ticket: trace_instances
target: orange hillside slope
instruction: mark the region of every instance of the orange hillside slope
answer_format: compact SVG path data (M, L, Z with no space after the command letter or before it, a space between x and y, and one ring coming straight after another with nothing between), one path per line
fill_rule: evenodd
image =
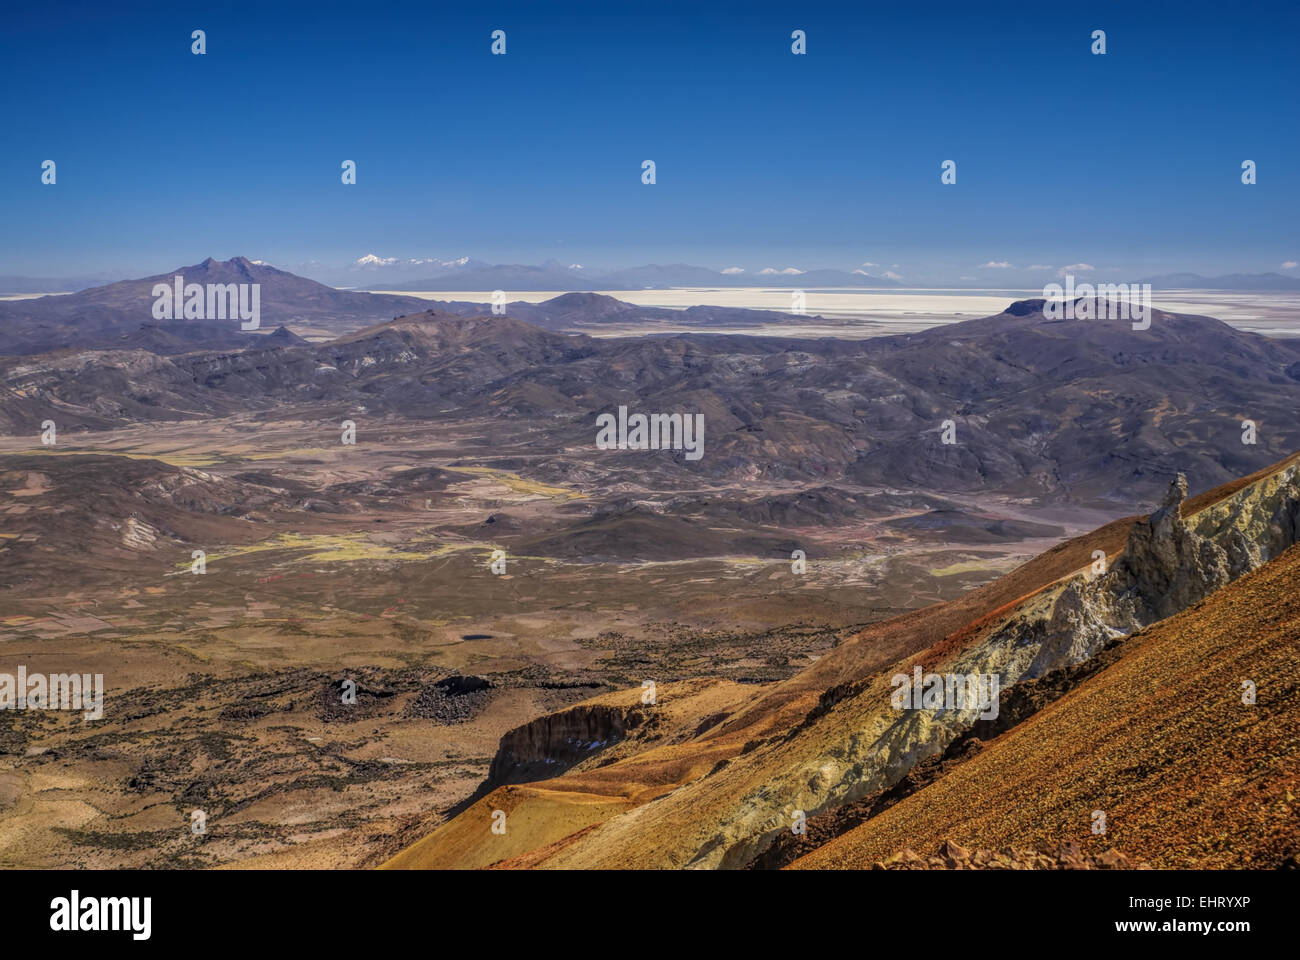
M868 867L906 847L930 855L947 839L982 849L1012 845L1046 851L1072 839L1088 854L1113 848L1162 868L1276 867L1300 854L1300 572L1300 545L1189 609L1128 639L1121 659L1003 736L947 775L793 864L799 869ZM1242 680L1257 684L1257 704L1242 704ZM1105 811L1106 834L1091 833L1093 810Z

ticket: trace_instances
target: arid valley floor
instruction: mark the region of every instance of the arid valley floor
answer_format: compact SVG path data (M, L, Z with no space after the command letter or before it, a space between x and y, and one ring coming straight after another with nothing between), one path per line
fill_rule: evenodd
M671 491L690 510L682 518L590 521L608 501L655 497L629 482L612 491L532 481L474 448L482 423L421 429L409 423L370 424L354 445L341 445L335 423L259 423L235 417L208 423L156 424L70 437L51 452L14 437L0 441L0 510L6 516L0 558L7 584L0 643L30 670L104 673L109 707L93 730L59 715L1 714L5 758L0 780L0 854L7 865L367 865L386 858L475 791L504 732L553 709L610 689L717 675L747 685L786 679L866 623L955 596L1045 549L1101 513L971 503L969 522L932 529L897 522L933 513L939 498L859 492L880 504L865 517L845 519L850 501L777 483ZM702 504L752 501L771 498L772 518L708 517ZM490 687L450 697L436 683L458 673L483 678ZM355 677L361 700L350 713L337 705L339 682ZM213 826L201 841L185 829L191 809L204 808ZM804 576L792 574L791 553L800 548L810 559ZM205 549L205 574L192 574L192 548ZM504 575L489 569L496 548L508 551Z

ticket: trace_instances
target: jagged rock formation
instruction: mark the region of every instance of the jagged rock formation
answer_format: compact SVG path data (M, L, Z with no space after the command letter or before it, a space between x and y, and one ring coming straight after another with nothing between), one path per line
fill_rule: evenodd
M1137 619L1148 621L1162 619L1192 605L1230 580L1226 548L1198 535L1187 527L1180 511L1187 492L1186 478L1180 473L1172 483L1161 506L1148 518L1135 524L1116 572L1133 598Z

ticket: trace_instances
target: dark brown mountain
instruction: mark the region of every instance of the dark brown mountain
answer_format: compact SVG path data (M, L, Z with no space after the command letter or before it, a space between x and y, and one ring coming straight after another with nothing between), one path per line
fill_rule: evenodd
M426 307L418 298L341 291L239 256L224 262L208 258L201 263L146 278L122 281L69 294L0 302L0 328L5 331L0 353L14 355L32 354L64 349L143 349L167 355L200 348L243 347L283 323L306 324L338 332L372 324ZM260 283L260 333L242 331L237 320L156 320L153 316L153 286L158 283L172 284L178 274L188 283L209 284Z
M513 318L556 332L596 332L614 325L634 329L644 326L652 333L656 324L670 324L675 327L685 326L714 331L768 325L795 326L834 323L816 315L799 315L770 310L696 305L681 310L631 304L608 295L589 292L569 292L539 303L513 301L506 304L506 313ZM425 301L426 308L458 315L491 315L490 304L468 301ZM854 324L863 335L873 333L880 325L870 321Z

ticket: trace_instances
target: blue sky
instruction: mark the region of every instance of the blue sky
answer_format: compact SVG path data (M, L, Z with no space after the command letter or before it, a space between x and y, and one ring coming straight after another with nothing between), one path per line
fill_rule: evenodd
M868 261L908 278L1020 278L1028 265L1088 264L1134 271L1259 272L1299 259L1300 141L1296 122L1300 29L1297 5L1161 3L887 4L606 2L534 3L23 4L6 10L0 32L0 79L6 92L4 149L0 153L0 274L54 275L103 270L136 274L238 253L288 266L311 259L340 264L365 254L534 263L549 258L596 267L682 261L716 267L854 267ZM490 33L507 32L507 56L490 55ZM792 56L790 33L807 31L808 55ZM1090 54L1092 30L1107 31L1107 55ZM940 163L957 161L957 185L940 184ZM339 183L345 158L359 165L356 186ZM195 28L207 31L207 55L189 53ZM57 185L39 183L45 159L57 161ZM1245 158L1258 164L1257 185L1239 182ZM658 164L655 186L639 180L646 158Z

